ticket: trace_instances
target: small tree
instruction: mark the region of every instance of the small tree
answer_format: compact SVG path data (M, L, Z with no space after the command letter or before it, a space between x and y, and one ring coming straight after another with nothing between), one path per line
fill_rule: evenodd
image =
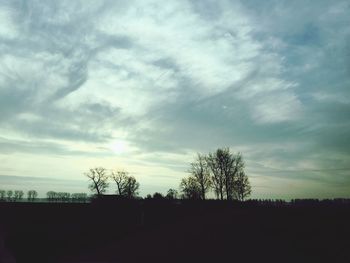
M38 195L37 191L33 190L29 190L27 193L27 200L31 202L32 202L36 199Z
M57 201L57 193L53 191L48 191L46 195L47 196L47 200L50 202Z
M71 194L71 200L74 202L86 202L87 198L87 194L85 193L75 193Z
M163 195L161 193L157 192L154 193L152 198L155 200L160 200L164 199Z
M89 186L89 189L93 192L97 192L95 193L99 196L106 192L107 189L109 185L107 181L108 181L108 177L106 174L106 169L102 167L97 167L89 170L89 172L85 173L85 177L86 176L90 179L91 183Z
M7 197L8 201L11 201L12 200L13 192L12 190L8 190L7 193Z
M200 199L201 197L201 189L199 184L197 180L192 176L187 177L189 178L184 178L181 180L180 187L182 193L184 198L187 199Z
M127 180L126 192L126 196L129 198L135 198L138 194L139 184L134 177L130 176L129 176Z
M178 195L178 191L174 189L169 189L166 196L167 199L177 199Z
M6 191L4 190L0 190L0 200L3 201L6 199Z
M22 200L24 193L22 190L15 190L14 193L13 199L14 201L18 201Z

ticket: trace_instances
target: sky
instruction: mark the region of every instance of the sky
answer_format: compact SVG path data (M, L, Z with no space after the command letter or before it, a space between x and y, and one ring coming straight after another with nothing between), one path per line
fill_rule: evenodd
M140 195L157 192L165 193L170 188L178 189L181 178L188 175L188 169L197 152L206 154L220 147L230 147L232 152L242 152L245 162L245 170L251 181L254 198L325 198L350 197L350 1L298 0L294 1L254 0L231 1L219 0L185 1L181 0L171 1L142 0L138 1L38 1L0 0L0 189L36 189L43 194L50 190L76 192L87 191L88 182L84 175L90 168L101 166L107 169L125 169L140 182ZM111 182L111 193L115 190Z

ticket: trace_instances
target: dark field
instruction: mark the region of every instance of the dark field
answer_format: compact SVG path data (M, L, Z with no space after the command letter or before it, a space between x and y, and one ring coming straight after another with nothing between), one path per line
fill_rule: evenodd
M157 262L311 262L350 262L350 205L318 205L274 207L212 201L198 202L151 201L122 201L85 204L63 203L0 203L0 247L3 262Z

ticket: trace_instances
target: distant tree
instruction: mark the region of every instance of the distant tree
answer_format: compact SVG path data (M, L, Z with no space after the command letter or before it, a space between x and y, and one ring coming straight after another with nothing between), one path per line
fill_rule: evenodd
M22 200L24 193L22 190L15 190L14 192L13 199L14 201L18 201Z
M191 166L189 171L192 175L197 181L200 186L200 195L202 200L205 200L206 194L209 190L211 186L211 183L210 172L206 158L206 157L198 153L197 156L196 160L190 164Z
M31 202L32 202L36 199L38 195L37 191L33 190L29 190L27 193L27 200Z
M6 191L4 190L0 190L0 200L3 201L6 199Z
M102 167L97 167L89 170L89 172L85 173L85 177L86 176L90 179L91 183L89 186L89 188L92 192L96 192L97 196L101 195L106 192L107 189L109 185L107 181L108 181L108 177L106 174L106 169Z
M180 188L184 198L187 199L200 199L201 197L201 189L199 184L197 180L192 176L190 176L186 178L181 179Z
M151 194L147 194L146 198L144 199L152 199L152 195Z
M62 202L66 202L70 201L70 193L64 192L59 192L57 193L56 194L56 198L57 200Z
M8 201L11 201L12 200L13 192L12 190L8 190L7 193L7 197Z
M174 189L169 189L166 196L167 199L177 199L178 195L178 191Z
M72 195L71 193L71 198L72 202L86 202L87 200L87 194L85 193L73 193Z
M152 198L156 200L160 200L165 198L164 197L161 193L157 192L154 193Z
M49 202L57 201L57 193L53 191L49 191L46 193L47 199Z
M239 171L237 174L233 183L234 192L235 198L241 201L245 201L243 200L248 197L251 193L251 188L248 177L245 173L244 171Z
M117 185L117 194L124 197L131 198L135 198L138 194L139 184L133 176L129 176L127 171L113 171L111 176Z

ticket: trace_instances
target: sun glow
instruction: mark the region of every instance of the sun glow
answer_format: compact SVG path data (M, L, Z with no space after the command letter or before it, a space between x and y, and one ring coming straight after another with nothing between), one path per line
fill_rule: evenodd
M110 148L114 153L119 154L125 153L128 149L127 144L125 141L116 141L111 144Z

